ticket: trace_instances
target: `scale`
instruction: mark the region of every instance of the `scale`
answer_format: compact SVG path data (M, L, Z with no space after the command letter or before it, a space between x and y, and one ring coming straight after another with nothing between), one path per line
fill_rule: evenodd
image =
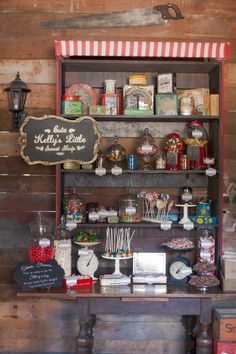
M77 268L78 272L82 275L85 275L90 277L94 280L98 279L94 277L94 273L97 271L99 263L98 259L96 255L93 250L92 250L88 248L99 244L100 242L101 241L93 242L82 242L72 241L76 244L83 247L78 252L79 257L77 263Z
M165 245L168 251L177 253L177 255L172 258L168 263L168 283L175 284L187 284L189 279L190 274L192 274L192 269L190 265L190 260L182 254L193 251L194 247L193 248L181 249L174 249L169 247Z
M113 273L111 274L100 275L100 280L101 286L129 285L131 280L131 278L130 277L123 274L120 270L120 261L129 259L133 258L133 256L115 257L113 257L102 255L102 258L110 260L115 260L115 269Z

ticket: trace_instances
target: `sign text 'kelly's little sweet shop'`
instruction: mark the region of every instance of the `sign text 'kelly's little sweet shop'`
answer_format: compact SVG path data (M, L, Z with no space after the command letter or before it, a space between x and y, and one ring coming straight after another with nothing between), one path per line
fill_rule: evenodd
M90 117L82 117L75 120L71 120L55 116L45 116L40 118L31 117L27 117L20 128L20 135L19 142L21 146L21 155L28 164L32 164L41 163L47 165L51 165L71 161L75 161L81 163L90 163L96 160L97 156L98 147L100 140L100 134L97 128L96 121Z

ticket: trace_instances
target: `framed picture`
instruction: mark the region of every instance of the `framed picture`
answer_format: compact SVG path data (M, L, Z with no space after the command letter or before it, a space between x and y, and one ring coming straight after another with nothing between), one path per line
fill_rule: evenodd
M178 115L178 96L175 94L157 94L155 97L156 115L165 115L167 116Z

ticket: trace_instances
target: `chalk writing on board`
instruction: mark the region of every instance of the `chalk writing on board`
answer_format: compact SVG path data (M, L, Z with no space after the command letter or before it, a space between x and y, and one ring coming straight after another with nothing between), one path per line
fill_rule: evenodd
M51 260L44 263L38 262L32 264L28 263L22 263L18 264L13 276L14 281L16 281L24 291L30 291L37 288L59 287L62 286L64 274L64 270L58 264L55 260Z
M82 164L85 163L90 163L96 160L99 145L101 137L94 119L90 117L82 117L75 120L71 120L55 116L45 116L40 118L27 117L20 128L20 133L19 142L21 146L21 155L28 164L33 164L40 163L48 165L71 161L76 161Z

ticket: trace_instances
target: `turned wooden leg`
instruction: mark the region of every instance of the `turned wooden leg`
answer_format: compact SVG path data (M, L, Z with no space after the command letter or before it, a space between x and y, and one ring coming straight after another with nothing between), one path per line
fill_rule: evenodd
M196 354L212 354L213 350L212 348L213 344L212 343L212 339L208 332L209 326L209 324L207 323L200 323L201 329L201 330L198 336L197 335L196 346Z
M91 339L93 339L93 327L95 326L96 320L96 315L90 315L90 317L88 323L88 334Z
M197 337L196 344L196 354L212 354L213 350L212 338L211 337L209 333L209 327L211 323L212 303L211 298L207 298L203 299L202 297L200 306L201 306L200 316L199 320L200 324L200 332Z
M187 315L183 315L185 316L182 316L182 323L186 330L185 341L185 353L188 354L194 354L195 352L195 342L193 336L193 329L196 324L196 316Z
M78 310L79 332L77 338L76 336L75 344L76 348L75 353L78 354L92 354L93 348L93 341L92 328L95 322L91 321L91 317L89 313L89 303L88 299L84 298L82 299L78 299Z

